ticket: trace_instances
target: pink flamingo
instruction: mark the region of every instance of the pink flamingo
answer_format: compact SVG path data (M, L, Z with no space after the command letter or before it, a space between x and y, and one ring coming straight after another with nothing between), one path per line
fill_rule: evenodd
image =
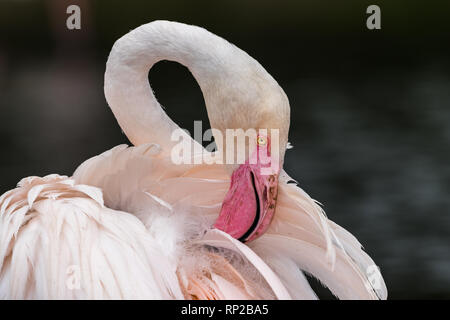
M24 178L15 188L0 197L0 298L22 299L317 299L304 274L310 274L318 279L340 299L385 299L388 293L380 274L374 282L367 270L375 265L351 234L328 219L318 204L296 185L287 183L291 180L282 167L288 139L290 106L286 94L257 61L227 41L199 27L165 21L156 21L136 28L114 44L107 63L105 77L105 96L121 127L134 146L119 145L82 163L71 177L54 175ZM153 94L147 79L149 69L160 60L176 61L188 67L201 87L212 128L224 133L226 129L264 129L268 133L246 143L252 155L242 164L199 163L173 164L171 153L178 143L170 138L178 127L165 113ZM217 138L218 151L209 153L183 132L182 137L201 151L201 156L211 159L228 147ZM268 165L272 168L269 175L261 173ZM279 134L276 138L270 129L276 129ZM272 143L279 143L276 149L271 148ZM200 156L195 152L192 159Z

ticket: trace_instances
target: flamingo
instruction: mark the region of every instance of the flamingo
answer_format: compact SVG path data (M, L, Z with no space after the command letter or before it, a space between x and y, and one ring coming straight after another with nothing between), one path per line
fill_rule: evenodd
M289 128L289 102L283 90L259 63L234 45L200 27L167 21L155 21L136 28L115 42L106 65L104 90L107 101L120 126L134 146L119 145L82 163L70 177L54 174L43 177L28 177L21 180L16 188L0 196L0 297L4 299L318 299L304 274L313 275L339 299L387 299L387 289L380 274L375 282L368 271L374 264L353 235L327 218L319 204L308 196L282 169ZM254 153L239 164L205 163L173 163L171 151L178 144L170 136L179 128L166 114L156 99L149 85L148 70L160 60L175 61L187 67L200 85L211 125L219 133L231 128L277 129L279 146L275 151L280 157L273 157L268 148L276 139L270 132L247 143ZM217 139L217 151L207 152L185 132L183 138L200 148L203 156L212 157L227 147ZM262 162L261 154L266 154L266 160L275 165L271 174L261 174Z

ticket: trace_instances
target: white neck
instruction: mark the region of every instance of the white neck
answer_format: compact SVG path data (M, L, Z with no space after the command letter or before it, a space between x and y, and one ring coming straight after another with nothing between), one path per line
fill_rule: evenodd
M167 151L178 142L171 141L171 133L179 127L167 116L154 96L148 81L148 72L155 63L162 60L176 61L189 69L199 84L204 96L211 127L223 130L227 128L258 128L267 115L260 116L258 111L273 108L274 97L283 100L285 96L278 84L256 61L234 45L202 28L169 21L156 21L136 28L115 42L108 59L105 75L105 95L109 105L124 132L134 145L152 142L158 143ZM284 104L290 109L286 98L281 109L273 113L283 115L283 122L286 115ZM267 126L278 127L279 123ZM290 123L287 118L287 128Z

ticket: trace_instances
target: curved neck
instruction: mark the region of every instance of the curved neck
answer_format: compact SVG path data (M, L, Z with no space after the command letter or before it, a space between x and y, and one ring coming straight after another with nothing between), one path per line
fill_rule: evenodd
M212 127L220 129L239 127L244 128L246 126L256 128L259 124L253 121L255 112L252 108L255 101L262 100L263 92L279 86L258 63L244 52L223 39L202 28L169 21L156 21L139 27L135 29L116 41L109 56L106 67L104 88L107 101L122 129L134 145L152 142L160 144L166 154L178 141L171 141L171 136L174 130L179 128L166 114L154 96L148 81L148 72L155 63L162 60L175 61L187 67L197 81L203 93L208 114ZM234 116L239 109L239 117Z

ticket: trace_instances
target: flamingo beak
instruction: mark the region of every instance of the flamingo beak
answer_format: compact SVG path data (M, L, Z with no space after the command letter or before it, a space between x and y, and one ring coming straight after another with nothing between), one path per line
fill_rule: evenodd
M268 228L273 217L275 210L277 197L278 179L279 169L277 165L275 169L271 166L271 157L263 150L265 154L262 155L259 148L257 150L258 154L251 157L257 161L249 164L249 160L244 164L240 165L233 173L231 179L231 184L223 202L219 216L214 225L214 227L223 231L229 234L233 237L243 242L251 241L262 235Z

